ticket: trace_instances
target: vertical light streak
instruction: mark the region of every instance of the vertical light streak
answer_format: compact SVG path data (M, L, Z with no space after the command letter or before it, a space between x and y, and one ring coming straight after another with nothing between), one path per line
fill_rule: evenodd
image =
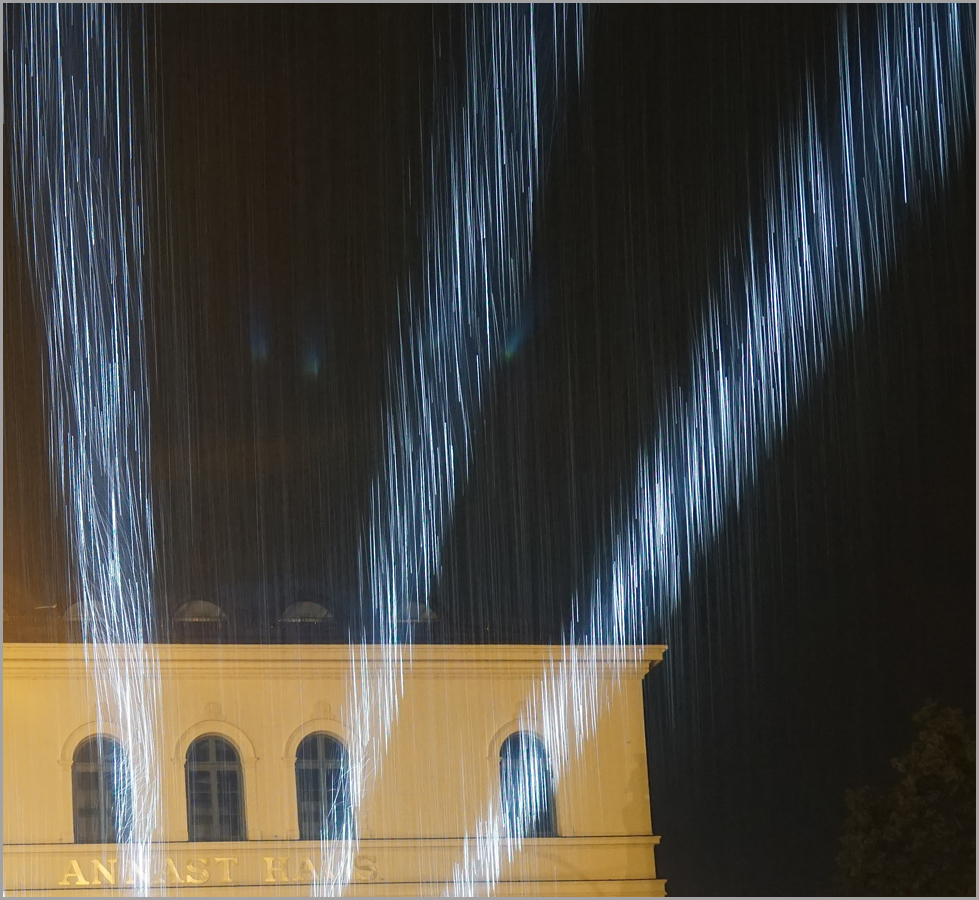
M630 648L642 643L650 613L669 614L680 600L684 585L723 526L726 514L753 485L764 462L834 351L854 330L897 255L900 230L942 186L963 153L968 133L974 128L975 16L970 8L898 6L878 10L871 58L860 32L864 15L843 10L838 37L840 103L833 114L818 111L812 85L807 84L794 125L780 137L775 160L766 170L764 222L749 221L743 234L731 243L693 351L689 376L665 396L654 440L639 456L632 508L610 523L613 540L609 570L590 587L590 618L572 639L590 647L597 658L603 646L619 647L622 666L638 663ZM545 672L536 692L526 699L522 716L526 728L540 732L550 755L554 783L592 734L615 685L568 651ZM493 796L456 869L452 890L459 896L492 889L524 840L506 831L499 796Z
M138 127L147 105L145 22L112 6L41 6L5 7L15 209L43 308L48 340L52 460L65 502L87 664L93 672L98 730L118 733L129 761L131 790L117 796L121 831L132 839L118 848L132 871L152 872L151 855L161 811L156 732L160 709L157 669L152 651L153 521L148 459L149 447L148 385L143 310L144 235L142 185L145 147ZM136 54L130 48L130 31L136 31Z
M582 62L582 11L577 5L540 12L534 7L486 6L469 9L465 25L465 71L461 87L451 87L437 104L431 150L431 182L422 279L423 316L410 328L406 343L389 357L384 467L371 492L369 525L361 554L361 575L367 633L362 644L352 643L351 684L346 707L353 721L352 794L355 811L363 807L386 751L403 687L403 649L411 643L415 623L429 615L428 600L459 488L465 483L484 396L497 363L516 352L526 329L524 296L531 269L540 162L555 125L560 93L573 65L576 78ZM341 851L324 843L316 893L340 891L352 871L353 841ZM385 644L389 656L384 664L371 664L367 641ZM573 57L565 58L569 41L573 41ZM410 287L406 307L414 306Z

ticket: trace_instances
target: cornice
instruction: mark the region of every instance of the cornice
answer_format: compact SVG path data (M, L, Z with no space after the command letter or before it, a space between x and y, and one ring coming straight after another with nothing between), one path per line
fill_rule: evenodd
M145 668L146 675L214 675L216 670L239 677L286 678L309 676L342 678L363 670L381 672L398 667L400 660L404 677L495 677L535 675L567 665L573 670L615 677L626 671L643 671L660 663L667 648L663 645L592 646L536 645L413 645L402 647L387 645L206 645L202 644L102 645L25 643L3 645L4 678L65 676L88 677L89 665L101 658L109 666L120 665L131 671Z

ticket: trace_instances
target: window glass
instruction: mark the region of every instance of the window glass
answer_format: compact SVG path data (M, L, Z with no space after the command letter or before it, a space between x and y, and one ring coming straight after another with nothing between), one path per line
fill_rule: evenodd
M118 743L103 735L84 740L77 748L73 757L72 778L75 843L108 843L125 842L131 840L132 810L131 783L128 758Z
M534 735L524 732L519 732L508 737L501 747L500 762L502 806L507 833L513 837L529 838L555 836L556 830L550 772L546 751L541 741Z
M353 838L353 820L350 802L350 776L347 754L342 742L322 732L306 736L297 749L296 776L300 840L333 840Z
M188 836L190 841L227 841L244 839L245 830L241 795L243 783L239 758L236 750L229 742L215 735L209 735L200 738L192 744L187 753L186 773L188 816Z

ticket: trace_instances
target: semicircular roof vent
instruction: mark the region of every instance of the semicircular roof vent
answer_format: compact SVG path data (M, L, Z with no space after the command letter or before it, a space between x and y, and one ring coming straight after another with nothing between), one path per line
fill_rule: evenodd
M197 600L183 604L174 612L174 621L179 622L190 622L213 623L227 621L227 614L217 605L208 601Z
M332 620L333 616L326 607L318 603L310 601L300 601L290 605L281 614L281 621L285 623L323 623Z
M400 611L398 619L399 623L422 624L427 624L436 622L438 618L435 612L430 606L420 603L411 603Z

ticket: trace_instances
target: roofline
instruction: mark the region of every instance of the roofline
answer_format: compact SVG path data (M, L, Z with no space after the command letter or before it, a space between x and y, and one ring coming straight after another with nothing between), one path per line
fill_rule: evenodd
M219 665L246 670L260 669L272 663L296 671L329 670L337 674L352 667L383 668L402 659L405 669L494 669L502 665L511 671L534 672L568 663L572 668L613 673L641 667L644 671L661 663L666 645L613 645L427 644L392 645L378 644L191 644L95 645L80 643L3 643L4 677L65 667L77 675L83 675L89 661L105 654L111 658L129 657L132 665L147 664L161 672L206 669Z

